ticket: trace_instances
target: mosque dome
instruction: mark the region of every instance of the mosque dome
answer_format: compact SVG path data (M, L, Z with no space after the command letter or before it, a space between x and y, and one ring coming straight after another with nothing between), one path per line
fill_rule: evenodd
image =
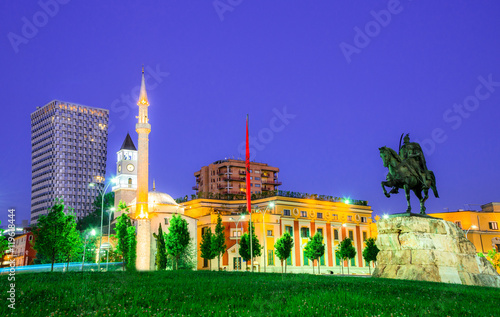
M151 191L149 191L148 196L148 205L151 209L154 205L169 205L178 206L178 203L169 195L165 193L159 192L155 190ZM132 205L136 205L136 198L134 198L130 204Z

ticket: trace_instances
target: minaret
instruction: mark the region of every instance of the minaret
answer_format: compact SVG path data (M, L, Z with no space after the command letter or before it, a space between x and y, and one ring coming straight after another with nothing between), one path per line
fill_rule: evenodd
M137 197L136 214L139 214L142 209L145 213L148 212L148 171L149 149L149 141L148 136L151 130L151 125L149 124L148 111L149 102L148 101L145 85L144 70L144 66L142 69L142 79L139 100L137 103L139 110L138 122L136 125L136 131L138 134L138 164Z
M144 68L143 66L140 94L138 102L139 110L138 121L136 125L136 131L138 134L138 151L137 174L137 193L136 204L137 234L137 255L136 266L138 271L146 271L150 270L151 238L151 223L148 217L148 176L149 142L148 136L151 130L151 125L149 124L148 111L149 104L145 86Z

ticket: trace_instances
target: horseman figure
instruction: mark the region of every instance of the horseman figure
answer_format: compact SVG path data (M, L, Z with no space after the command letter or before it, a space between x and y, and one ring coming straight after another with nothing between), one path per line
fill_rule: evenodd
M437 191L435 178L433 172L428 170L424 155L422 149L418 143L414 142L410 142L409 134L405 134L403 147L400 142L399 154L390 148L384 147L380 148L380 154L385 166L389 168L389 172L387 176L387 181L382 182L384 194L388 197L392 194L397 194L399 188L404 188L408 205L407 211L409 214L411 210L410 199L410 190L412 190L420 201L421 209L421 214L425 214L425 202L428 197L428 191L432 188L435 197L439 197ZM392 187L391 191L387 194L386 187ZM424 196L421 195L423 190Z

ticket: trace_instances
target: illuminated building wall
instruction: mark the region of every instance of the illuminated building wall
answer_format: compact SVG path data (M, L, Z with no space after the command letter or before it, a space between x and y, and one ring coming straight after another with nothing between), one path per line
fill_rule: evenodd
M254 259L255 270L263 271L266 263L266 272L281 272L281 262L276 256L274 244L286 231L290 232L294 240L294 245L291 257L288 261L287 272L312 272L312 261L304 258L304 248L309 238L319 231L323 233L326 253L320 261L322 274L328 271L339 273L343 264L346 274L348 263L335 258L335 250L340 242L346 237L352 237L357 253L356 257L349 263L350 273L368 273L368 267L362 257L362 251L365 246L364 242L367 238L376 236L372 219L372 212L371 206L347 204L343 202L322 201L318 199L307 199L276 196L252 200L252 208L257 210L252 215L257 237L263 247L265 237L266 247L261 251L266 254ZM184 214L197 219L198 234L200 244L204 232L209 227L214 234L218 216L220 212L225 229L227 250L222 257L221 267L229 271L241 269L245 270L247 265L240 260L238 242L241 235L248 232L249 215L238 222L242 208L246 205L244 200L195 199L181 204L184 208ZM198 247L198 269L209 269L209 263L202 258ZM213 259L211 268L217 270L217 259ZM263 216L262 209L266 211L263 226ZM314 269L317 273L317 262Z
M80 218L93 211L93 202L99 192L97 188L89 188L89 183L96 183L96 187L103 188L106 165L109 111L107 110L55 100L31 113L32 178L31 203L31 223L35 224L40 215L47 213L48 208L52 206L56 197L63 198L67 207L73 207L77 217Z

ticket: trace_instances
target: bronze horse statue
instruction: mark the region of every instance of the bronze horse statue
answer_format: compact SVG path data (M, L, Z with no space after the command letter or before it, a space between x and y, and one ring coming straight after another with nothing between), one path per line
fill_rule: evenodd
M389 169L389 173L387 174L386 181L382 181L382 185L383 191L386 197L390 197L390 193L398 193L399 188L404 189L408 206L406 212L411 213L410 196L410 191L411 189L420 201L420 214L425 214L425 202L428 198L428 192L431 188L435 197L439 198L437 190L435 177L433 172L429 170L419 170L418 165L410 163L412 158L404 160L392 149L384 146L379 149L384 166ZM385 187L392 187L392 190L388 193ZM424 196L422 196L422 191L424 192Z

